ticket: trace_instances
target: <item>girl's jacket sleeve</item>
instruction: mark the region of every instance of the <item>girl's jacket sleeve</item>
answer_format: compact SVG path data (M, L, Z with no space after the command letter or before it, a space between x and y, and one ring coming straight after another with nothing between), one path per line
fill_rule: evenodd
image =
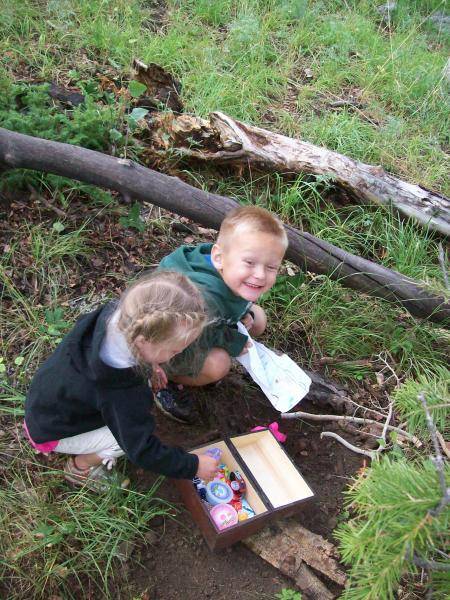
M152 393L147 384L119 389L98 387L98 404L106 424L110 429L120 446L132 463L142 468L175 478L193 479L198 469L198 457L177 447L166 446L154 435L155 423L150 411L152 406Z

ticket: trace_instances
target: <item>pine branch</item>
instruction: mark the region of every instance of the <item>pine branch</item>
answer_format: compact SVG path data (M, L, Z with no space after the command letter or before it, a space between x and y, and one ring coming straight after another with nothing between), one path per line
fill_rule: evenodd
M427 426L429 430L434 447L435 456L430 457L436 469L438 476L441 489L443 494L440 503L436 508L429 511L429 514L434 517L439 515L450 502L450 487L446 486L444 466L444 460L441 452L437 434L437 430L428 408L428 405L425 398L425 395L422 391L418 396L418 398L422 403L426 417Z
M442 455L438 438L438 432L430 413L424 392L417 395L423 406L426 418L426 422L430 433L434 448L435 455L431 456L431 460L434 465L437 472L442 493L442 497L437 507L428 511L428 514L433 517L438 517L450 502L450 487L446 486L444 466L444 460ZM432 560L426 560L414 553L412 557L413 564L428 571L450 571L450 565ZM448 555L444 553L444 557L448 559Z

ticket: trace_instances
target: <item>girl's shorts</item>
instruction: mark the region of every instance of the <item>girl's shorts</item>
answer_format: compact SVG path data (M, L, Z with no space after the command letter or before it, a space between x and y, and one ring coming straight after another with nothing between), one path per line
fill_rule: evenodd
M55 452L74 455L95 453L103 459L109 461L115 462L115 459L125 454L117 442L111 431L107 426L94 430L56 441L42 444L35 443L31 438L24 422L24 430L31 444L37 451L46 453L51 452Z

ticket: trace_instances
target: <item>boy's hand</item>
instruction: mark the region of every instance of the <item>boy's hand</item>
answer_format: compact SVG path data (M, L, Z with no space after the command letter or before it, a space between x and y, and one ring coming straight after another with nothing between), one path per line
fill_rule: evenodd
M156 363L152 363L152 368L151 385L152 389L155 393L167 387L168 381L167 375L164 371L161 366Z
M254 322L254 318L252 314L249 312L244 315L245 316L241 319L241 323L245 326L248 331L250 331L253 326Z
M252 342L250 341L251 340L247 341L244 347L241 352L238 356L241 356L247 353L249 348L252 346Z
M208 455L203 454L198 456L199 460L198 470L197 471L196 476L203 480L207 482L213 479L217 473L218 469L218 462L219 461Z

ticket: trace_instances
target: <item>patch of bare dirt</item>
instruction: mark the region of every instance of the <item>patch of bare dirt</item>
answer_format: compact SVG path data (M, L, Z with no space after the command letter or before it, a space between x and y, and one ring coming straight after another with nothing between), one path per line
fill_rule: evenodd
M284 447L315 492L315 501L295 517L295 521L332 541L332 532L338 521L343 502L342 493L350 478L363 464L362 458L355 455L328 439L320 440L321 425L292 420L284 421L279 418L279 414L257 388L238 372L233 372L218 385L195 391L198 410L198 420L194 426L180 425L156 413L159 437L169 444L191 448L223 437L246 432L258 425L267 425L277 419L281 430L289 435ZM142 555L142 566L131 569L130 576L140 591L147 591L151 600L174 600L180 597L180 585L183 591L183 599L214 598L218 600L229 600L233 598L272 598L283 588L295 587L291 581L239 543L225 551L211 553L207 548L197 527L189 514L181 505L177 490L166 480L158 492L161 497L177 505L181 511L175 521L167 522L163 538ZM143 471L135 472L132 479L139 478L139 486L145 489L154 481L154 476ZM314 411L314 406L304 399L302 409ZM326 586L338 593L339 588L326 581Z

